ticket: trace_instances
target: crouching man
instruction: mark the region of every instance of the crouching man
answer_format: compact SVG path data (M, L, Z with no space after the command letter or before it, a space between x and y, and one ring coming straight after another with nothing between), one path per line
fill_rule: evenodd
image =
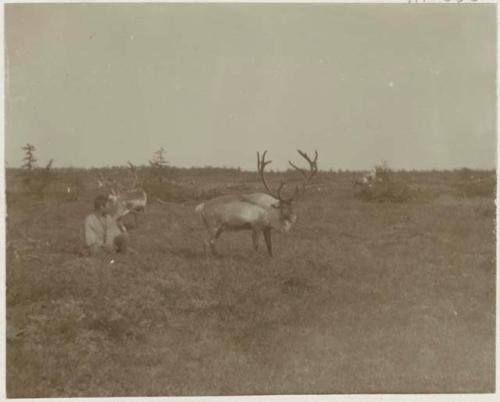
M124 226L118 222L113 216L113 204L109 197L103 195L99 195L95 198L94 205L94 212L90 214L85 218L84 225L84 246L87 254L94 256L104 252L111 252L126 253L128 244L128 235Z

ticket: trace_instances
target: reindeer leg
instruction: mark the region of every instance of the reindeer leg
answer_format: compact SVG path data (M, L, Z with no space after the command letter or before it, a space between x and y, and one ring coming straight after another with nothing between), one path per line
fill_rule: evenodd
M268 227L263 229L264 238L265 240L268 252L271 257L273 256L272 252L271 233L271 228Z
M207 257L209 256L208 250L210 247L211 235L211 231L208 225L206 227L207 231L207 235L206 236L203 240L203 246L204 256Z
M202 221L206 230L207 235L203 241L203 245L204 255L206 257L208 257L208 249L210 246L211 235L211 231L210 226L208 222L202 214L201 219L202 217Z
M259 239L260 229L254 228L253 227L252 233L252 237L253 247L256 252L258 249L259 243Z
M212 253L217 256L219 255L215 247L215 243L216 241L220 236L223 230L223 226L221 225L214 231L210 240L209 243Z

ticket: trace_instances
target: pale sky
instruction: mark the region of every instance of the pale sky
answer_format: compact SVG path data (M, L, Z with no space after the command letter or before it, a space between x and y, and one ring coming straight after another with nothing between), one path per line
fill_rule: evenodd
M488 4L449 5L313 4L119 4L11 4L5 6L6 64L6 161L9 167L20 166L23 155L20 147L27 142L35 144L41 164L54 157L54 167L75 166L82 167L146 163L161 145L167 149L167 158L174 166L228 166L255 170L255 151L268 149L274 168L286 168L288 159L298 160L297 147L309 152L318 149L320 169L367 169L385 160L393 168L416 169L495 168L496 156L496 7Z

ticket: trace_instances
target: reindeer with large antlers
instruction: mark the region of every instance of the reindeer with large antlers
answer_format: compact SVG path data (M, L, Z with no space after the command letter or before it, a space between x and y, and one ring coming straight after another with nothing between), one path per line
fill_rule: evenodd
M98 185L100 189L106 187L110 191L109 198L114 203L114 216L118 221L131 212L134 216L135 225L137 228L138 220L138 213L145 210L147 199L147 193L142 189L137 187L137 183L138 179L136 169L132 163L128 162L129 167L133 177L132 183L127 191L119 187L117 182L108 178L104 178L102 175L98 175Z
M307 154L299 150L298 153L309 163L309 173L290 162L291 166L303 175L304 181L301 187L297 186L291 197L283 197L283 191L286 185L285 181L281 182L276 191L272 191L265 177L264 170L271 162L265 160L267 150L261 156L257 151L257 162L258 172L267 193L256 193L240 195L228 195L215 198L196 206L196 212L204 224L208 233L208 237L204 244L205 252L209 246L211 250L216 255L215 243L223 231L229 231L248 230L252 231L252 238L254 250L258 249L260 233L263 233L269 255L272 256L271 230L288 231L297 219L291 204L305 191L306 187L317 172L317 162L318 154L316 150L314 159L309 158Z

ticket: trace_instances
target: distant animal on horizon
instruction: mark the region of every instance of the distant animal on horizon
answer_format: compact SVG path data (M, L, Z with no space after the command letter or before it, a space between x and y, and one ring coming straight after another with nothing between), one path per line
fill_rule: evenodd
M128 162L129 167L134 179L128 190L119 191L116 183L107 178L104 178L100 173L98 176L98 188L106 188L110 191L109 198L112 201L115 211L114 215L120 220L130 213L134 216L134 221L136 228L138 225L138 216L139 212L145 213L145 210L147 202L147 193L141 188L137 187L137 183L138 179L135 167L132 163Z
M309 163L309 173L289 162L292 167L300 172L304 178L302 188L296 186L295 191L291 197L286 198L281 194L287 182L282 181L275 193L270 189L264 174L264 168L272 162L264 160L268 151L263 152L262 159L257 151L257 162L258 172L265 189L267 193L257 193L237 195L223 195L202 203L195 208L196 213L206 228L208 236L204 242L204 249L206 254L209 247L213 254L218 255L215 245L216 241L224 231L230 231L251 230L253 246L256 251L259 245L259 236L263 233L268 253L272 256L271 230L273 229L285 232L289 230L296 221L297 217L293 210L292 205L305 191L308 184L318 171L317 164L318 153L316 150L314 159L310 158L305 152L298 150L299 154Z
M368 173L364 174L362 178L360 180L359 178L354 181L353 185L354 187L359 186L363 188L371 188L375 182L380 181L380 180L377 176L377 172L375 168L372 168Z

